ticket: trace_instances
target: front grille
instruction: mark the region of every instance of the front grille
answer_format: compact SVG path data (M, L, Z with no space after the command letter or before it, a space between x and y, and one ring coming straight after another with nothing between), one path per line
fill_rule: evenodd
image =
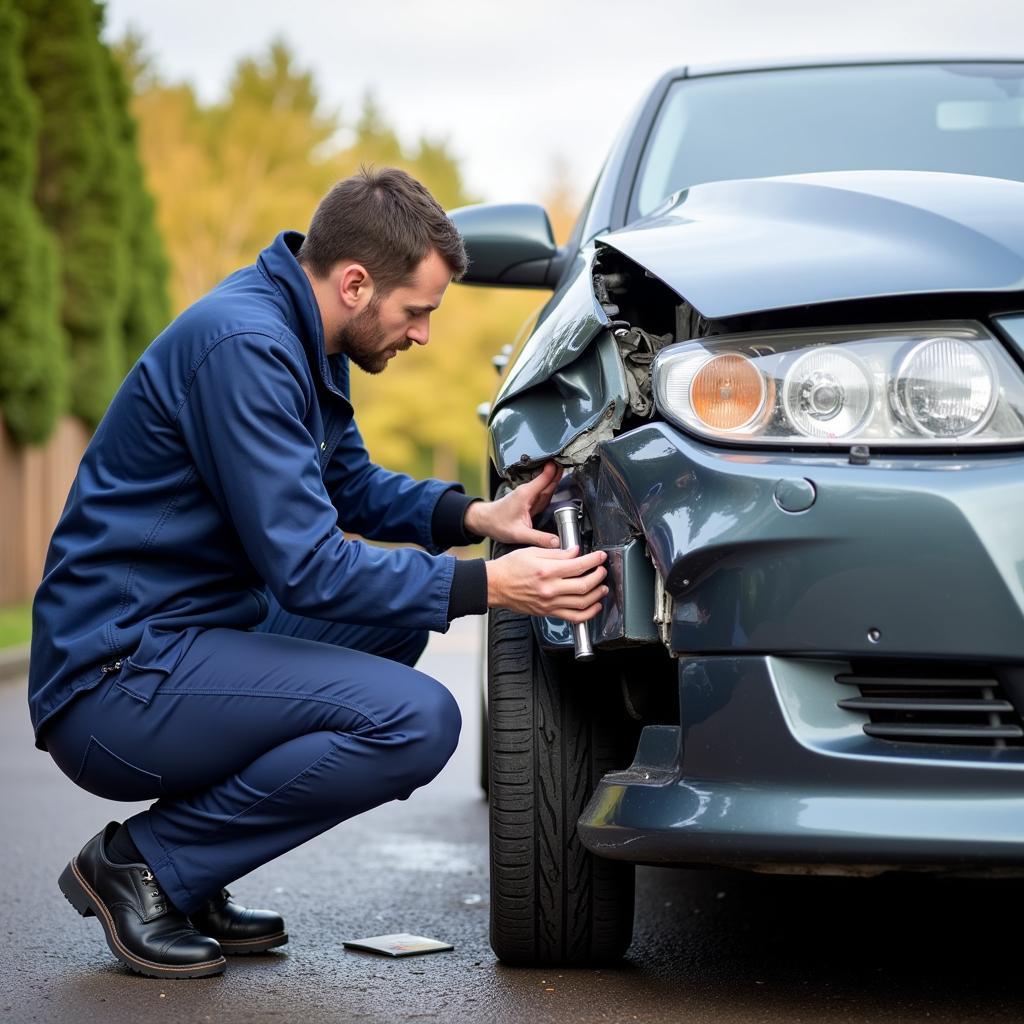
M1024 746L1024 728L1019 714L997 679L990 674L964 672L954 677L935 672L907 675L888 672L884 675L855 671L836 675L836 682L859 690L860 695L839 699L838 707L870 716L862 728L868 736L889 741L998 747Z

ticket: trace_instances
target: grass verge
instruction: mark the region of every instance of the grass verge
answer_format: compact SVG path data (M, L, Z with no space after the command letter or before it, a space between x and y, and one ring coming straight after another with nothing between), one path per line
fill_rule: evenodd
M31 631L31 602L0 606L0 649L29 642Z

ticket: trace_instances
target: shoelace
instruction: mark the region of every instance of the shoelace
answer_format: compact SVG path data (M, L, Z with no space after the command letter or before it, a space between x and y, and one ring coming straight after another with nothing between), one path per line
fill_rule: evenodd
M163 898L154 874L147 868L142 871L141 877L144 884L151 886L154 899L159 900ZM153 910L156 912L161 912L165 909L163 903L154 903Z

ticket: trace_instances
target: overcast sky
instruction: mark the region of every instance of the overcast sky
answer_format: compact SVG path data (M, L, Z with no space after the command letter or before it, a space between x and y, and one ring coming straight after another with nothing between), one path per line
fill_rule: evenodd
M422 134L447 138L461 162L471 189L487 200L540 200L556 160L566 161L583 196L615 135L646 88L666 69L689 63L745 58L847 54L984 55L1024 57L1024 2L1017 0L653 0L516 0L512 3L462 0L366 0L358 4L319 0L107 0L108 37L119 37L129 25L141 32L165 77L190 80L206 99L220 95L236 58L261 51L275 35L284 38L315 76L326 103L352 115L364 90L372 89L405 140Z

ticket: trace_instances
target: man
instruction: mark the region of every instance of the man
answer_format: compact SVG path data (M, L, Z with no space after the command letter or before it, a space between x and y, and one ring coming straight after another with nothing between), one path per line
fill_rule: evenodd
M348 399L349 362L377 374L402 350L429 342L429 316L467 264L460 236L427 191L402 171L386 169L340 181L320 203L306 236L284 232L261 255L179 316L149 347L122 385L86 451L50 547L34 607L29 699L38 744L76 784L105 798L158 801L120 826L113 821L72 859L59 879L63 894L83 916L98 916L112 952L132 970L155 977L199 977L224 970L224 954L268 949L288 941L283 921L274 912L246 910L231 899L223 885L344 820L428 783L451 757L462 722L449 691L412 667L425 646L427 630L445 631L452 618L497 605L581 622L594 615L605 592L602 553L579 557L531 525L558 483L553 464L497 502L469 499L459 485L391 473L369 462ZM494 561L459 561L442 550L481 535L524 546ZM385 549L346 539L342 530L423 547Z

